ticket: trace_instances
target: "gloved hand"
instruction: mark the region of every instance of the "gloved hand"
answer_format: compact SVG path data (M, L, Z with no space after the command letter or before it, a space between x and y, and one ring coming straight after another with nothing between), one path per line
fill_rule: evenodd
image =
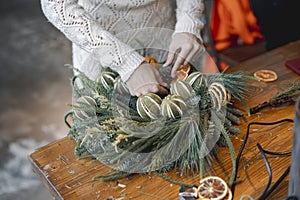
M144 62L134 71L130 77L126 82L128 88L132 96L139 96L145 94L149 92L157 93L158 92L166 94L169 92L163 87L168 87L168 84L162 81L161 77L158 70L153 65Z
M199 56L199 58L201 54L205 49L205 48L201 41L194 35L190 33L185 32L183 33L176 33L173 38L169 47L169 53L166 61L164 65L163 64L164 67L168 66L173 63L174 58L175 60L175 55L177 54L175 63L174 64L171 73L171 75L174 79L176 75L176 71L179 66L183 64L185 65L192 61L193 58Z

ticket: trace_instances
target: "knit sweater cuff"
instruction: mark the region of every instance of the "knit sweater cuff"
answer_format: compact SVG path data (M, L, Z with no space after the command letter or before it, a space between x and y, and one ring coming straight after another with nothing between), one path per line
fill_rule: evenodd
M123 81L126 82L137 67L139 67L141 63L146 59L138 53L134 51L132 51L127 53L123 55L122 56L123 61L122 68L121 66L118 70L118 74L119 73Z
M185 13L183 13L180 15L180 19L178 19L175 27L175 31L174 31L173 35L177 33L186 32L194 34L197 38L199 38L202 43L203 41L200 32L204 25L200 20L196 20L192 17Z

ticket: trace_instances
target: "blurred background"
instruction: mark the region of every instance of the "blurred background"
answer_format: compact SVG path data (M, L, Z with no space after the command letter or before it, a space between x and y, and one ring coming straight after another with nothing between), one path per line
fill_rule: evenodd
M8 1L0 1L0 67L0 90L1 94L0 103L0 150L1 154L0 165L0 200L47 200L52 199L51 195L42 184L39 178L34 174L28 161L28 154L35 149L48 143L56 139L66 136L68 129L64 122L63 117L65 113L69 108L68 103L70 103L72 93L70 84L70 79L72 75L72 70L64 66L64 64L71 64L71 46L68 40L49 23L41 12L39 0L12 0Z

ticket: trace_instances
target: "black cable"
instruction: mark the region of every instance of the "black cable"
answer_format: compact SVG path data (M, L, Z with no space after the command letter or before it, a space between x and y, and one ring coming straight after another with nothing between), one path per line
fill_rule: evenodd
M266 150L263 149L264 153L272 155L281 155L279 156L287 155L291 155L292 153L292 151L282 152L274 152Z
M232 183L231 189L233 197L234 197L234 193L236 182L236 178L238 173L238 169L241 156L247 142L249 135L251 125L273 125L278 124L284 122L294 122L294 120L292 119L285 119L281 120L273 122L250 122L247 126L247 130L242 144L240 148L237 156L236 161L235 171L236 171L233 184Z
M272 182L272 171L270 165L264 152L263 149L259 143L257 143L257 146L262 156L264 163L265 161L265 166L266 166L269 177L267 185L263 193L258 199L258 200L262 200L266 199L264 198L267 193L270 186Z
M266 199L277 187L284 179L289 173L290 171L290 165L286 170L280 177L273 185L270 189L270 190L266 192L264 196L262 196L262 199Z

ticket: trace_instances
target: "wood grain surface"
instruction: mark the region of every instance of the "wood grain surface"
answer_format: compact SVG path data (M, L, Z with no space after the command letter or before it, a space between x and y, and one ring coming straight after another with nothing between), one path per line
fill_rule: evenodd
M110 168L99 162L95 162L90 159L79 160L74 154L74 150L75 142L66 137L35 150L29 155L29 159L35 172L56 199L77 200L92 200L97 199L104 200L111 196L115 198L126 199L167 199L171 200L178 199L178 193L180 186L169 182L154 174L137 174L115 181L107 182L92 179L98 175L103 175L112 172ZM265 150L281 152L292 150L293 123L282 123L282 124L271 126L260 126L256 125L251 127L249 137L240 161L234 199L240 199L241 196L246 194L256 199L261 195L265 188L268 180L268 174L264 163L257 147L258 142ZM242 63L239 66L231 67L227 73L238 70L242 70L251 76L257 69L270 69L275 71L278 75L278 80L268 83L251 81L249 96L247 98L249 106L253 107L266 101L277 93L286 89L289 82L293 80L300 80L300 77L285 67L285 61L300 57L300 41L296 41L269 52L263 54ZM250 116L245 116L241 119L242 123L238 126L243 133L232 137L232 141L237 154L244 137L248 123L253 121L262 122L271 122L287 118L294 119L294 105L287 105L279 107L273 108L268 108ZM220 146L219 153L222 164L215 162L211 174L224 178L227 182L232 169L232 165L228 149ZM290 156L267 156L273 173L273 183L277 180L290 164ZM166 175L181 182L198 185L199 183L199 174L181 176L176 169L164 175ZM289 175L282 183L272 194L268 199L282 199L287 196Z

